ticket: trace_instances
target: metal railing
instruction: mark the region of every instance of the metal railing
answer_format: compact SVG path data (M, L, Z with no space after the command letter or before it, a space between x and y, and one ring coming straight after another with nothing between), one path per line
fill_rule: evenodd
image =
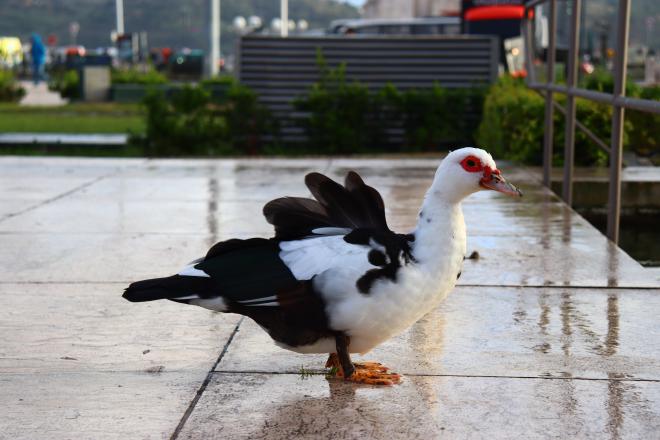
M557 0L532 0L526 4L525 17L522 28L525 47L525 63L528 74L527 86L545 94L545 105L543 165L543 184L550 188L553 150L553 125L554 109L558 107L565 117L565 132L564 165L562 187L562 197L567 204L572 205L575 146L575 125L605 151L610 154L607 235L613 242L618 243L621 200L621 177L623 138L624 108L660 114L660 102L649 100L626 97L625 90L630 14L630 0L619 0L617 22L617 38L614 61L614 88L612 94L577 88L580 24L582 0L564 0L572 2L571 25L569 41L567 78L565 85L555 83L555 67L557 8ZM592 133L576 120L576 98L582 98L612 106L612 129L609 148ZM548 23L547 74L545 83L537 82L533 65L532 22L530 10L544 3L549 3ZM567 96L566 107L562 108L554 99L554 93L561 93Z

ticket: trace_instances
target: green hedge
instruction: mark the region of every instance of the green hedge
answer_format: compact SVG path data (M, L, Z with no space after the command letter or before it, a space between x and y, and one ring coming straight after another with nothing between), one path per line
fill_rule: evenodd
M13 72L8 70L4 70L0 69L0 102L14 102L18 101L25 95L25 91L17 82Z
M111 84L136 84L151 85L164 84L168 82L167 77L161 73L151 68L145 71L133 68L129 69L113 69L111 73Z
M275 138L276 128L268 111L257 103L256 94L249 89L233 82L225 98L221 101L214 98L207 86L185 86L178 90L171 91L167 97L162 91L151 91L143 102L146 109L146 136L133 136L132 143L143 147L146 154L150 156L171 156L182 155L205 156L232 154L256 154L261 152L264 145L263 136L268 135Z
M298 97L294 102L296 110L306 113L306 117L297 120L297 124L304 129L308 139L306 148L316 153L333 154L348 154L362 152L403 151L436 151L443 146L453 143L470 143L474 141L473 134L476 130L485 90L479 87L467 89L445 89L436 84L428 89L410 89L402 91L390 84L375 92L371 92L366 86L358 82L346 80L346 64L341 64L335 69L329 69L320 53L317 61L320 71L320 80L313 85L306 94ZM403 133L403 144L393 146L390 140L391 134L397 129ZM469 113L476 117L465 117Z
M544 99L534 91L527 88L521 80L503 77L490 88L485 100L482 120L477 133L478 144L483 146L496 155L529 164L540 165L542 161L544 108ZM637 112L626 112L626 121L624 127L624 147L632 149L638 152L644 151L649 154L658 153L658 140L660 136L660 120L659 116ZM581 122L603 141L609 144L611 133L611 107L582 99L576 99L576 119ZM576 128L575 143L575 164L585 166L606 164L608 155L602 150L580 130ZM563 164L564 134L564 117L559 111L554 112L554 153L553 164L558 165ZM631 96L639 96L648 99L658 99L660 93L658 88L643 89L633 86L628 88ZM581 85L596 90L609 91L607 84L594 78L591 83ZM565 105L565 96L556 93L557 100L561 105Z
M80 98L81 90L79 73L75 70L63 70L51 72L49 80L49 89L53 91L59 92L62 98L74 100Z

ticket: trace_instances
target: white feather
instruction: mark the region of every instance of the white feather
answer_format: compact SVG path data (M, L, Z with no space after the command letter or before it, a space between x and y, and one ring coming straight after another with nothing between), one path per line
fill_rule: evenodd
M211 277L208 274L201 270L195 268L194 265L198 263L194 262L190 265L187 266L178 273L178 275L187 276L207 277Z
M227 306L225 300L221 297L214 297L216 298L202 299L194 299L189 301L189 303L195 305L211 310L219 312L223 312L227 310Z

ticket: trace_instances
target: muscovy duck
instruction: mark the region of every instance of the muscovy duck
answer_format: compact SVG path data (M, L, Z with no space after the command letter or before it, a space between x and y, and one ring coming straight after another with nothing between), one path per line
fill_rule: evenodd
M383 200L375 189L366 185L357 173L349 172L343 186L319 173L308 174L304 181L315 199L288 197L276 199L266 204L262 212L275 229L274 238L232 239L215 244L204 257L194 261L176 275L131 283L122 296L132 302L165 299L199 306L216 311L248 316L259 324L279 346L300 353L330 353L327 364L337 376L354 382L387 385L399 383L402 377L376 362L352 363L350 353L366 353L381 343L405 330L440 303L455 286L466 252L466 232L461 203L464 198L477 191L487 189L521 197L521 192L503 178L490 154L478 148L463 148L452 152L441 162L421 208L416 229L410 234L395 234L387 225Z

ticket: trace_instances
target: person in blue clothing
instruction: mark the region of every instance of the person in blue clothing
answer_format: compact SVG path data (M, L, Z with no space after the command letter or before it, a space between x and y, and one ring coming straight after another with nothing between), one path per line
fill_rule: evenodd
M30 50L32 63L33 77L34 84L38 85L40 81L44 79L44 69L46 58L46 49L44 44L41 38L38 34L34 33L31 36L31 48Z

